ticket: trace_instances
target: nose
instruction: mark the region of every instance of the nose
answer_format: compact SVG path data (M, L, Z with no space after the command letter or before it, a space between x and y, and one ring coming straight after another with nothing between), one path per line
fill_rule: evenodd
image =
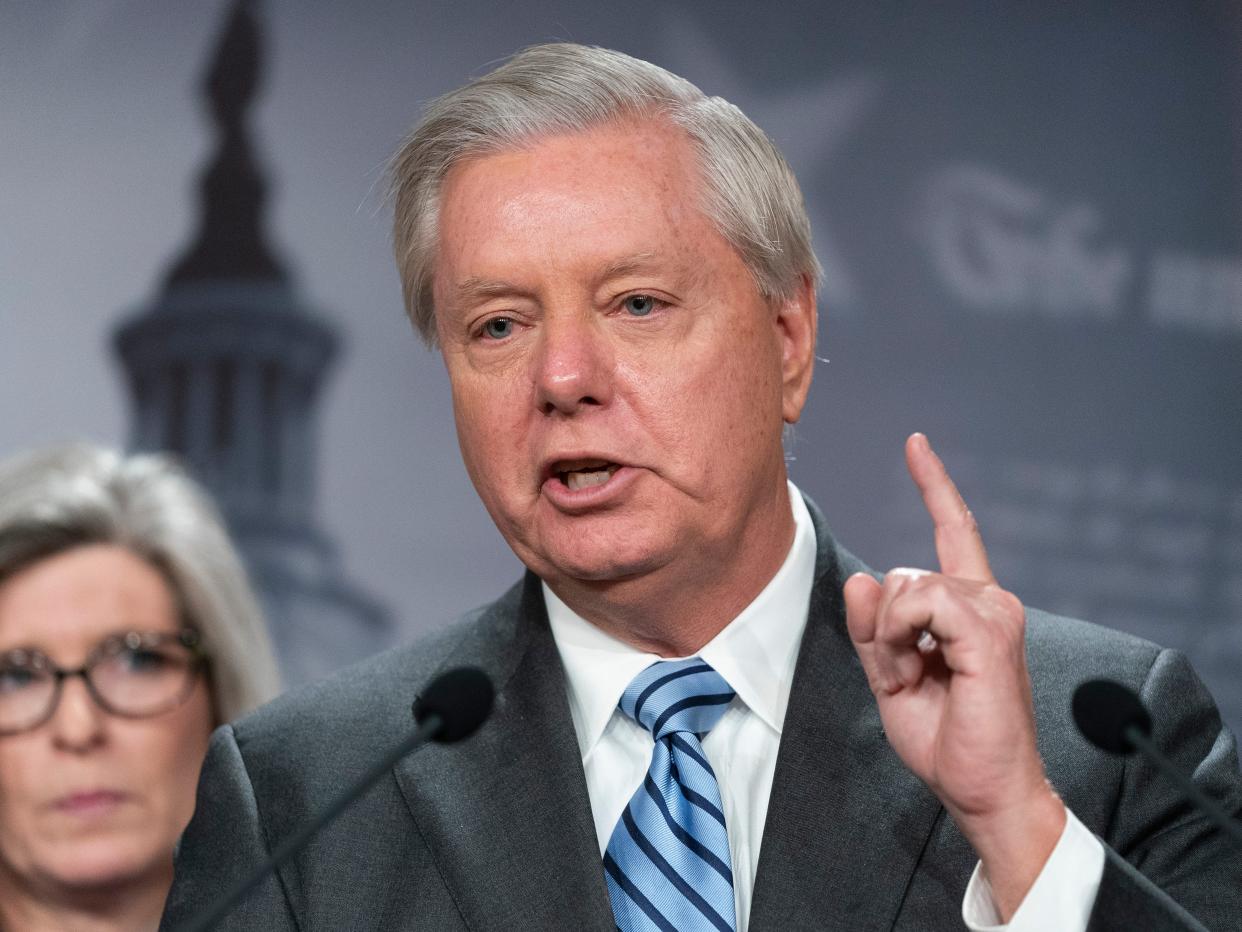
M560 315L548 314L541 331L539 347L532 362L537 405L542 413L569 415L580 413L584 407L605 405L611 400L614 369L613 354L600 327L590 316L578 312Z
M67 677L62 684L62 689L58 704L48 724L55 743L63 749L78 752L86 751L102 743L106 727L104 719L107 714L97 703L89 692L86 682L82 677Z

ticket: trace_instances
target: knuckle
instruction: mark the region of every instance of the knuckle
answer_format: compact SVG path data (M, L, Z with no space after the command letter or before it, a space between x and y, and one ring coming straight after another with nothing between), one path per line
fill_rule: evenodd
M884 583L886 587L903 588L927 576L932 575L930 571L909 567L897 567L888 571L884 577Z
M962 525L973 533L978 533L979 529L978 522L972 510L968 507L964 507L961 519Z
M972 535L979 535L979 526L974 514L963 502L961 506L956 512L952 520L952 526L959 531L963 531Z
M889 611L878 618L875 633L875 639L878 651L886 658L894 643L898 640L900 627L899 612Z
M1002 611L1017 624L1021 626L1025 626L1025 607L1019 598L1011 592L997 587L996 591Z
M877 670L867 670L866 675L869 688L874 695L879 696L887 692L887 679Z
M948 585L944 585L932 591L933 607L934 613L942 618L951 619L955 618L968 622L979 616L977 604L957 590Z
M987 588L997 617L1010 628L1015 635L1020 637L1024 634L1026 623L1026 614L1024 605L1016 594L994 585Z
M962 610L965 606L960 592L945 580L931 589L930 594L936 609L943 612Z
M883 576L881 587L882 591L889 601L901 591L907 583L908 579L897 570L891 570Z

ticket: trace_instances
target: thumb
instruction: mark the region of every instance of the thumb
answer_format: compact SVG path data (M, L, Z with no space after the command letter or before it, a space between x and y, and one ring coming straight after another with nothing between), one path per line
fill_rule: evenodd
M846 612L846 622L849 635L857 653L872 692L878 696L889 691L886 678L881 673L877 657L876 633L878 612L883 592L881 584L868 574L859 572L847 579L843 590Z
M847 580L843 591L845 603L847 630L856 648L870 647L875 638L877 610L882 596L882 588L880 583L868 574L860 572L853 575Z

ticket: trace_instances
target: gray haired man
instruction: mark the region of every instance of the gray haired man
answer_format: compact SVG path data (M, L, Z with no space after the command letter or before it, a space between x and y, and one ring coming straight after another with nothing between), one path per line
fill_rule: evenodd
M554 44L531 49L433 104L394 160L396 252L410 317L448 366L462 458L485 507L529 573L509 593L430 639L383 655L218 731L203 774L199 810L184 840L165 923L173 928L324 807L341 785L407 730L409 697L438 669L469 663L485 668L498 688L496 713L469 742L412 755L233 915L233 928L920 929L954 927L1032 929L1180 929L1236 923L1242 912L1242 859L1143 765L1125 765L1089 749L1068 721L1069 695L1078 680L1101 675L1129 684L1164 711L1156 738L1208 790L1237 811L1242 799L1235 745L1184 659L1142 641L1026 609L996 582L971 515L924 436L908 440L906 462L933 522L939 570L873 574L833 540L818 510L787 481L781 438L806 404L815 353L817 264L797 183L775 146L735 107L650 64L607 50Z

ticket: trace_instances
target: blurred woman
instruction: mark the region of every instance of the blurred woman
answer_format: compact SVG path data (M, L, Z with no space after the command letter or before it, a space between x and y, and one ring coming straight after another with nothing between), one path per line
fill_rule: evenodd
M264 624L240 562L209 499L177 468L161 456L124 456L79 445L0 462L0 930L155 930L172 877L174 846L193 812L198 775L211 730L275 694L275 666Z

